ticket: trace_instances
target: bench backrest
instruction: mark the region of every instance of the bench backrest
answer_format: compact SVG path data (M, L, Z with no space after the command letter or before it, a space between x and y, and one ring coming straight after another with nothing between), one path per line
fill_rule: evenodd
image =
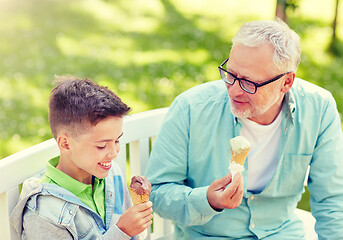
M0 227L1 239L17 239L13 229L9 226L9 215L18 201L20 185L28 178L42 171L45 167L46 161L59 155L59 151L54 138L41 143L0 160ZM168 108L162 108L132 115L124 117L123 130L124 134L120 140L121 150L116 160L123 172L124 177L128 180L135 175L143 175L149 158L150 151ZM154 213L153 232L149 229L149 239L172 239L172 225L171 221L163 219Z
M9 215L18 201L19 193L19 189L24 180L42 171L45 167L46 161L59 155L59 151L54 138L41 143L0 160L0 233L1 240L13 240L17 239L13 229L9 226ZM122 170L124 175L128 181L133 175L143 175L155 138L158 133L164 117L168 109L162 108L132 115L124 118L123 129L124 134L120 141L121 146L121 150L116 160ZM153 227L148 230L149 234L147 239L154 240L169 240L173 239L173 229L171 221L162 218L154 213ZM296 208L295 214L303 221L306 235L306 239L318 239L314 229L315 220L310 213Z

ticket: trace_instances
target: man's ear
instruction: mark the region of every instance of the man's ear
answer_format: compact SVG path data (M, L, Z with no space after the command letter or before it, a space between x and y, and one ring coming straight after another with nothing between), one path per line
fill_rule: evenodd
M66 153L68 153L70 150L70 136L67 135L69 134L64 134L66 133L62 134L58 136L56 141L57 141L58 146L61 152Z
M287 93L290 89L292 86L294 82L295 77L295 73L293 72L288 72L290 73L286 74L283 82L283 86L282 86L281 90L283 93Z

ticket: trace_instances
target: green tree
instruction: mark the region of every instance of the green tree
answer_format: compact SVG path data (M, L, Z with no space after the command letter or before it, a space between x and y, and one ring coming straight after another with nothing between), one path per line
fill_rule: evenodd
M339 0L336 0L335 8L335 12L334 19L332 25L332 37L331 42L329 48L330 52L334 54L335 55L339 55L338 42L336 34L337 24L338 14L339 4Z
M276 9L276 17L282 19L286 24L288 20L287 17L287 10L290 9L295 10L298 6L298 4L299 0L277 0Z

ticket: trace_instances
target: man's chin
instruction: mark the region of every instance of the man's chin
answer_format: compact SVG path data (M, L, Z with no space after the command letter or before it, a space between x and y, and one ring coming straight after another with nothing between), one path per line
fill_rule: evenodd
M247 110L244 111L235 109L233 108L231 108L231 111L234 116L238 118L243 119L251 118L251 111Z

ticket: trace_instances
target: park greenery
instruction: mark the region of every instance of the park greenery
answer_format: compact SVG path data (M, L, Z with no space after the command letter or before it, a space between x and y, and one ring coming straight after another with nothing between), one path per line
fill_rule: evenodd
M197 1L189 0L129 0L81 0L77 1L49 0L36 0L22 1L0 0L0 55L2 62L0 66L0 106L0 159L15 152L52 137L47 120L48 97L52 88L55 75L72 75L82 78L89 78L112 89L133 109L132 113L168 106L178 94L198 84L219 79L217 67L228 55L232 37L243 22L253 20L274 19L276 1L270 0L257 1L247 0L240 1L204 0ZM340 53L337 57L329 53L328 48L332 29L330 28L334 13L335 0L325 1L302 0L297 2L295 10L288 10L288 24L299 33L302 42L303 56L297 75L331 91L336 99L339 111L343 112L343 8L340 5L337 34Z
M198 84L219 79L218 66L228 55L231 44L231 39L242 23L253 20L269 20L275 17L276 0L233 0L229 1L219 0L129 0L29 0L25 1L13 0L0 0L0 84L0 159L28 147L48 139L52 137L48 122L48 100L50 91L54 85L54 76L71 75L83 78L89 78L102 85L106 85L120 96L133 109L132 113L169 106L173 99L182 92ZM343 5L338 9L337 41L338 53L332 54L328 50L330 44L335 0L299 0L296 9L288 9L288 24L300 35L303 52L302 59L297 76L323 87L332 92L337 102L339 112L343 114Z

